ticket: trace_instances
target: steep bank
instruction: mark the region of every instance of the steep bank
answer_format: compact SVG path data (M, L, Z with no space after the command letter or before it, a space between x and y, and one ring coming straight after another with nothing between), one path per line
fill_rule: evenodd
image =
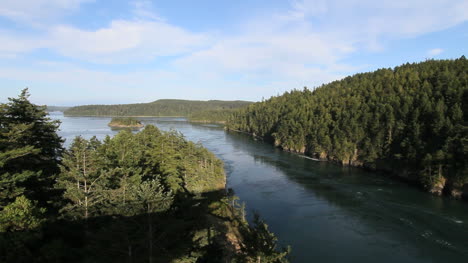
M468 62L464 57L454 60L432 60L416 64L407 64L391 69L383 69L368 73L359 74L324 85L312 91L305 89L301 91L295 90L262 102L256 103L234 113L227 123L227 129L238 130L264 138L282 149L348 165L386 171L409 181L415 182L436 195L446 194L456 197L464 197L463 189L467 189L468 177L468 129L467 125L468 113Z

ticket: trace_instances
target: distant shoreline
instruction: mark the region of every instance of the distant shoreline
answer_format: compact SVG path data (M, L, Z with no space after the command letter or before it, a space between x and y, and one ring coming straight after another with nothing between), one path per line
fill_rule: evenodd
M65 117L132 117L136 118L155 117L162 117L169 118L167 117L176 118L188 118L185 116L161 116L143 115L66 115L64 114Z
M123 117L144 118L184 118L186 121L194 123L208 123L224 125L226 124L226 121L220 121L200 120L191 120L190 117L184 116L161 116L141 115L91 115L66 115L64 114L65 117L111 117L109 118L118 117Z

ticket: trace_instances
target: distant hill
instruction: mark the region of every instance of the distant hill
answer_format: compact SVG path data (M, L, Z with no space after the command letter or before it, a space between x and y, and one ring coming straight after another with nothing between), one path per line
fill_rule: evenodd
M63 112L70 108L71 107L63 106L46 106L46 111L48 112L59 111Z
M254 102L242 101L222 101L218 100L202 101L163 99L148 103L130 104L108 105L89 105L72 107L64 111L65 116L171 116L190 117L193 113L204 111L219 110L221 111L241 108L251 104Z

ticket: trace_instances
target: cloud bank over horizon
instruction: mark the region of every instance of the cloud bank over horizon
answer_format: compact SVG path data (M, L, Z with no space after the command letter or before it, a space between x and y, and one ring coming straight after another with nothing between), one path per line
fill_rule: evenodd
M30 87L35 102L40 104L71 105L98 103L119 103L146 102L164 98L196 99L257 100L306 86L312 88L354 73L429 59L455 58L467 54L468 32L468 0L415 0L409 1L331 0L273 1L257 0L246 3L233 3L205 0L192 4L142 0L109 2L101 0L5 0L0 7L0 70L1 100L14 96L24 87Z

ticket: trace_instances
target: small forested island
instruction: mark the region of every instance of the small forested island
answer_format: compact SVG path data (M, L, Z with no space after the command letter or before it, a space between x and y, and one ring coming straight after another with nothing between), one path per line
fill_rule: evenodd
M225 189L226 179L222 161L202 146L186 140L183 135L175 131L165 132L150 124L138 133L123 130L114 137L107 136L103 141L76 137L68 150L63 148L63 140L57 133L60 122L49 119L44 107L36 106L28 100L29 95L26 88L18 98L9 98L9 102L0 105L0 262L196 262L288 262L289 248L278 249L276 238L262 219L255 215L252 225L248 223L245 216L245 205L239 203L238 198Z
M285 150L339 163L345 165L357 166L383 171L423 187L428 191L437 195L446 194L455 198L468 197L468 60L463 56L454 60L429 60L421 63L407 64L391 69L380 69L374 72L358 74L322 86L313 90L294 90L236 111L229 117L226 126L229 130L245 132L260 137Z
M113 118L112 118L108 125L110 127L113 129L123 129L127 128L131 129L135 129L137 130L145 126L137 119L129 117L115 117Z

